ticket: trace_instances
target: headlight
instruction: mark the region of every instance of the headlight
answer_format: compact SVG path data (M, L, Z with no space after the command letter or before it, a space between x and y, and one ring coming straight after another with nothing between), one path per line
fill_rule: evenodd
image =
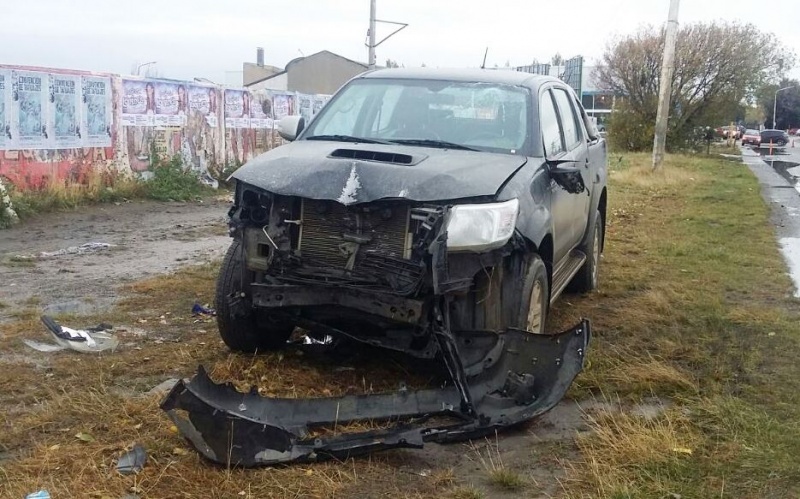
M447 228L447 246L450 251L467 251L482 252L501 247L509 240L515 229L519 208L519 203L516 198L502 203L462 205L457 205L451 208Z

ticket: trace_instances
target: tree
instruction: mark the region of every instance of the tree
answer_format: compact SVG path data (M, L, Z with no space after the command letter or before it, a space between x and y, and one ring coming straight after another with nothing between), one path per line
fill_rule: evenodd
M667 145L671 149L684 146L692 137L697 126L704 126L732 120L740 110L740 102L751 97L767 82L776 81L785 68L793 66L794 56L779 43L774 35L761 32L751 24L715 22L685 25L679 32L675 56L675 69L671 83L671 107ZM615 138L613 120L609 127L612 145L634 149L647 149L653 140L650 123L655 122L660 81L660 69L664 43L664 30L650 27L612 42L607 48L595 75L601 87L623 97L624 120L630 122L626 128L631 133L640 133L650 135L641 138L621 137L618 143ZM758 57L754 56L752 47L758 47Z
M773 105L777 108L777 113L776 127L779 129L787 129L800 127L800 81L792 79L782 79L779 83L771 85L765 85L758 93L758 104L764 115L764 123L767 128L772 128L773 124ZM775 93L779 88L794 87L780 92L777 96L777 102L775 99Z
M556 53L551 59L551 64L555 66L559 66L563 65L564 61L564 60L560 53Z
M400 66L397 62L391 59L387 59L386 62L386 68L399 68Z

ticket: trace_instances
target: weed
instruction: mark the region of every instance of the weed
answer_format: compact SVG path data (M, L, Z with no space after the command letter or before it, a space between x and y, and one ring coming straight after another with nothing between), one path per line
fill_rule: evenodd
M147 197L157 200L164 201L168 200L185 201L208 195L212 190L200 183L198 175L190 170L186 170L180 156L177 155L168 160L156 160L152 166L153 177L147 182L146 193Z
M518 490L522 488L526 485L525 479L517 472L508 468L503 461L499 448L499 442L496 434L494 444L486 439L486 454L472 442L470 442L471 449L486 472L488 476L489 483L497 487L507 490Z
M453 499L484 499L485 496L483 492L476 488L472 486L460 486L450 491L449 497Z

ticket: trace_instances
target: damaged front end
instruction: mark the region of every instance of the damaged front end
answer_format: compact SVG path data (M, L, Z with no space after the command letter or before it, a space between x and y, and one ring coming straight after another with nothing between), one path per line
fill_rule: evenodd
M346 457L377 450L404 447L420 448L426 442L446 442L477 437L532 419L556 405L582 369L591 326L587 320L560 334L534 334L499 316L510 316L506 306L489 302L477 311L476 289L484 276L501 275L506 262L524 259L528 246L515 229L517 201L491 204L499 228L465 251L459 251L472 227L466 224L458 230L454 218L476 206L490 206L488 198L475 198L459 203L414 202L404 199L351 203L349 199L321 200L274 194L239 182L230 218L231 235L241 242L243 288L229 294L231 313L255 313L306 329L312 337L368 344L443 363L451 380L442 388L369 395L308 399L263 398L254 390L243 395L230 384L215 384L201 368L191 381L178 383L161 405L182 433L203 456L222 465L251 466ZM394 421L392 429L321 437L316 428L363 422ZM500 294L500 288L490 283L487 293ZM516 289L508 285L501 294L513 295ZM444 416L456 422L437 423Z

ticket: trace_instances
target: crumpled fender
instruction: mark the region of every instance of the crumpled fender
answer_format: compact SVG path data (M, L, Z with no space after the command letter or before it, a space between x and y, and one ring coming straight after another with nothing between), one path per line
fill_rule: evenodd
M305 462L331 458L344 459L355 455L395 448L421 448L425 442L443 443L480 437L535 418L554 407L563 397L583 366L591 330L590 322L585 319L571 329L558 334L540 335L513 329L498 334L502 347L501 359L486 359L487 368L467 381L473 407L465 411L459 391L453 386L415 391L401 390L393 393L309 399L289 399L261 397L255 389L248 393L237 392L232 384L215 384L201 366L192 380L178 382L160 405L180 431L204 457L218 464L247 467L292 462ZM409 420L438 415L456 416L461 422L440 427L415 424L399 424L388 430L343 434L331 437L310 437L310 429L335 423L340 425L363 420Z

